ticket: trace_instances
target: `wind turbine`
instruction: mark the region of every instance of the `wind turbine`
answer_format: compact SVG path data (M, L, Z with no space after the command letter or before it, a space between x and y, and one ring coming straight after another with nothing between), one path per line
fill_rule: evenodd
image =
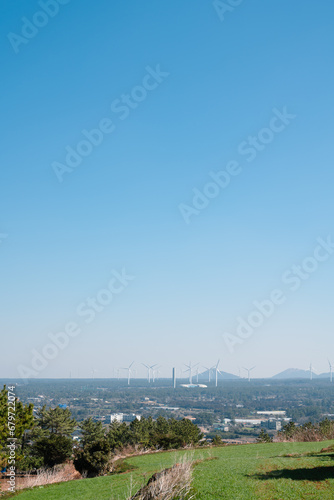
M161 367L156 364L150 367L152 371L152 381L154 384L156 375L159 375L160 372L159 369Z
M309 370L310 372L310 379L312 382L313 377L312 364L311 362L310 364Z
M194 365L191 364L191 360L188 365L185 364L186 368L187 366L186 372L189 371L189 383L192 384L192 373L193 369L200 363L198 363Z
M143 363L141 364L146 367L148 371L148 383L152 382L151 381L151 373L153 373L153 368L157 366L157 364L155 364L151 366L147 365ZM154 380L154 377L153 378Z
M196 371L196 382L198 385L199 377L199 369L197 366Z
M143 363L142 364L143 366L147 368L147 375L148 383L150 383L150 378L151 370L149 366Z
M248 375L248 382L250 382L250 373L255 367L255 366L251 368L243 368L247 371Z
M209 368L203 365L203 369L204 367L208 372L208 381L210 384L211 380L211 371L213 367Z
M155 380L159 380L160 374L161 372L159 368L161 368L159 365L154 371L154 372L156 375L156 376Z
M128 378L127 376L128 381L128 383L127 381L128 385L130 385L131 373L132 373L131 368L134 363L134 361L127 367L120 368L128 371Z
M221 376L222 374L218 368L220 360L218 358L217 364L213 367L215 371L215 384L216 388L218 384L218 372Z
M332 370L333 366L330 361L328 358L328 360L330 371L330 381L332 384Z

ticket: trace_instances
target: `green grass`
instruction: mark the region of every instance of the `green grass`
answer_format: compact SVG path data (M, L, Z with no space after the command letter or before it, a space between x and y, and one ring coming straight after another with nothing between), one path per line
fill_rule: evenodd
M126 498L132 481L132 494L155 472L172 465L186 455L192 460L202 460L194 466L193 487L196 500L251 500L255 499L270 500L332 500L334 496L334 453L319 453L321 449L334 443L334 441L319 443L278 443L256 444L197 450L189 452L168 452L145 455L128 459L127 462L136 468L127 473L99 478L81 480L38 488L17 494L18 500L38 500L46 498L50 500L68 500L72 499L89 500L122 500Z

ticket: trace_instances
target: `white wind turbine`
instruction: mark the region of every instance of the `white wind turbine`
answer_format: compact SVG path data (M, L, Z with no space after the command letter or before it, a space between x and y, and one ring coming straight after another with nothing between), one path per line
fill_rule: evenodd
M132 372L131 368L134 363L134 361L127 367L120 368L128 371L128 378L127 376L128 381L128 385L130 385L131 374Z
M157 377L156 376L160 374L159 368L161 368L162 367L157 364L155 364L150 367L152 371L152 382L154 383Z
M221 376L222 374L218 368L220 360L218 359L217 363L216 364L213 368L215 371L215 384L216 388L218 384L218 372Z
M319 372L316 368L315 369L313 365L311 362L309 368L310 374L310 378L311 382L313 379L313 375L317 375Z
M314 380L313 379L313 374L314 368L313 370L312 361L309 366L310 377L310 381Z
M210 384L211 380L211 372L212 368L213 367L209 368L203 365L203 369L204 368L207 370L208 374L208 381Z
M199 377L199 369L197 366L196 373L196 381L198 385Z
M148 372L148 383L152 382L151 381L151 372L153 375L153 369L158 365L156 364L150 366L143 363L142 362L143 366L145 366L147 368ZM154 375L153 377L153 383L154 381Z
M193 366L190 360L189 365L184 364L188 368L184 371L186 372L189 371L189 383L192 384L193 369L199 364L200 363L198 363L194 365Z
M330 381L332 384L332 378L333 380L332 374L333 376L332 371L333 365L331 363L329 359L328 360L330 371Z
M255 367L255 366L251 368L245 368L245 367L243 368L247 371L248 375L248 381L249 383L251 379L250 378L250 373Z

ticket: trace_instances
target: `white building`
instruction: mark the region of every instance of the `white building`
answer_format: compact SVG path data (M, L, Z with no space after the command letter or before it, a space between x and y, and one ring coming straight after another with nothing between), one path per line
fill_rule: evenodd
M122 422L131 422L135 420L135 419L140 420L142 416L134 414L114 413L116 414L111 414L110 416L106 417L106 421L108 421L110 418L110 423L115 422L113 421Z
M257 411L258 416L259 415L276 416L284 417L286 415L286 411Z
M115 421L119 422L123 422L123 413L114 413L116 414L112 414L108 417L106 417L106 421L110 419L110 423Z

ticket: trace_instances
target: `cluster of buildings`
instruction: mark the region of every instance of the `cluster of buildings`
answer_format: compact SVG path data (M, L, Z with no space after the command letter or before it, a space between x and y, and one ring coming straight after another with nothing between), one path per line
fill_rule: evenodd
M130 414L119 413L115 413L105 417L105 423L120 422L120 423L127 422L131 422L135 420L136 419L139 421L141 418L141 416L137 414L132 413Z
M291 419L286 418L286 411L256 411L257 417L255 418L236 418L232 420L225 417L222 422L213 426L215 429L224 431L228 432L232 423L235 425L240 425L244 427L256 427L258 426L262 428L278 431L282 429L282 423L287 422Z

